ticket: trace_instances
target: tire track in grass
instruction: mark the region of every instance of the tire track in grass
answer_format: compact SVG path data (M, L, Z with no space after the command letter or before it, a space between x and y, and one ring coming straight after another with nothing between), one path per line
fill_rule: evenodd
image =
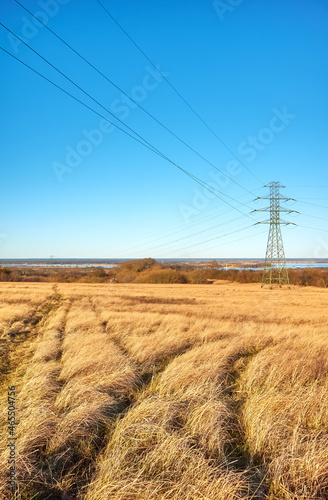
M27 489L27 495L26 500L34 497L39 500L64 500L61 492L54 484L54 472L53 465L49 459L47 451L48 446L56 431L56 427L61 416L56 412L54 405L56 399L63 387L64 383L60 378L62 364L63 342L65 335L65 330L67 317L73 302L72 298L65 299L60 293L58 286L55 285L58 296L62 302L63 311L57 311L61 313L61 317L57 319L57 325L51 325L45 336L45 342L48 342L48 346L47 353L41 352L41 358L44 362L44 369L46 369L48 364L55 363L56 376L54 381L49 378L49 383L54 382L55 386L49 401L51 408L45 408L48 413L48 420L45 421L45 427L51 431L39 451L36 463L38 473L34 480Z
M219 467L213 467L213 458L207 457L203 450L197 446L196 440L191 437L184 427L184 413L193 402L188 401L188 395L175 399L171 397L165 398L158 394L157 386L160 381L162 375L172 362L177 362L179 358L196 347L201 347L204 341L200 340L168 355L163 354L152 366L152 370L143 363L137 363L140 376L140 385L130 399L130 404L118 418L106 437L107 444L99 458L92 481L81 498L94 500L100 493L97 488L101 485L106 468L104 465L111 455L115 455L115 443L117 439L124 439L124 428L131 429L136 443L143 440L144 434L150 433L149 452L151 454L154 443L151 434L154 425L154 440L158 436L157 432L161 433L162 425L164 434L173 441L179 441L184 450L179 459L186 460L186 464L190 461L199 460L203 465L202 473L206 478L208 490L226 481L231 483L231 491L244 491L247 487L242 476L226 469L222 469L222 462ZM124 499L119 486L119 490L104 494L104 498L119 498ZM128 485L121 484L123 489L127 488L127 498L138 497L138 491L131 492ZM107 331L107 322L102 322L103 328ZM120 346L119 336L115 335L116 342ZM128 355L128 351L123 346L122 350ZM213 477L213 484L211 485L210 477ZM136 455L140 451L136 447ZM127 467L128 475L128 462L123 468ZM140 437L137 435L140 427ZM107 466L111 468L111 461ZM111 480L107 478L104 483ZM122 437L119 437L122 429ZM175 496L171 498L179 498Z
M140 384L136 391L131 395L129 403L126 408L118 417L106 436L107 447L104 442L102 454L97 457L99 463L95 468L95 472L90 484L82 498L96 498L97 488L106 469L102 465L106 460L110 460L111 453L115 455L115 441L125 437L119 438L120 430L132 424L131 430L135 433L136 444L142 437L144 432L151 432L152 425L158 426L173 436L172 440L181 439L187 455L196 453L199 457L208 467L208 474L219 474L217 480L230 481L236 492L240 487L240 492L248 490L251 496L242 496L242 498L264 498L259 496L261 478L254 476L254 470L250 473L250 463L245 460L244 453L236 452L237 447L242 447L240 441L241 437L239 433L232 436L232 442L227 451L232 455L222 462L222 456L216 461L215 454L207 456L206 445L197 442L197 438L190 428L190 420L186 429L187 418L185 412L198 415L198 402L201 406L201 412L206 403L203 397L197 394L171 395L166 396L158 393L158 386L162 375L172 362L177 363L180 357L198 347L202 347L204 341L200 339L169 354L162 353L151 365L135 361L140 377ZM229 415L233 428L239 425L238 416L232 402L234 398L231 388L235 367L238 359L247 357L253 354L254 347L247 349L239 347L236 352L228 357L226 363L222 364L222 370L221 382L224 387L223 393ZM112 334L110 320L102 322L102 327L120 348L123 354L129 358L129 352L125 347L117 331ZM213 408L221 411L222 403L213 400ZM93 302L93 306L98 313L101 320L101 312ZM136 427L137 421L140 426L140 439L138 435L139 431ZM150 453L154 443L150 442ZM136 417L136 424L132 423ZM111 460L107 467L111 467ZM223 337L225 344L227 339ZM136 491L132 494L137 495ZM110 495L114 494L112 490Z
M61 298L54 287L52 296L39 306L29 318L21 323L21 332L17 327L8 329L7 352L8 369L3 381L1 396L5 397L8 386L16 386L16 408L18 424L16 431L17 435L16 448L16 479L18 488L17 492L18 498L31 498L29 494L25 495L26 485L32 481L32 475L36 473L33 455L38 447L33 439L33 429L38 423L34 418L26 425L32 410L32 396L40 385L38 384L33 385L33 369L36 365L35 360L46 323L50 320L60 306ZM7 486L7 450L0 455L1 466L0 487L0 493L4 494L6 498L11 498ZM28 442L32 435L31 445L33 449L29 449ZM4 428L3 438L6 439L7 432Z
M103 321L101 315L99 308L95 304L93 299L89 298L92 307L99 319L104 333L107 334L111 341L119 348L121 352L134 367L137 373L139 381L136 388L133 392L127 405L127 408L132 406L137 399L139 399L139 394L143 393L167 367L172 360L198 345L198 343L190 344L181 346L172 353L159 355L157 360L149 366L147 363L139 362L132 358L129 351L117 335L111 335L110 330L108 327L108 321ZM203 343L199 340L199 344Z
M89 469L90 474L89 479L79 490L75 492L81 500L87 495L89 486L97 476L99 467L99 463L117 427L120 423L129 413L135 406L139 404L142 399L146 398L149 390L151 394L151 387L157 380L172 360L176 358L177 354L172 355L161 360L160 362L153 366L151 370L147 367L145 368L142 363L138 363L130 357L129 353L117 336L111 336L107 329L107 321L102 321L101 314L99 309L91 298L89 298L91 307L97 316L103 332L118 349L129 364L131 364L136 373L136 382L132 388L124 395L121 401L121 406L117 406L117 411L108 422L102 435L102 441L97 450Z
M242 473L226 466L224 461L215 459L215 454L207 456L206 449L206 442L198 443L197 438L202 429L192 429L194 419L199 420L199 411L206 407L209 411L208 415L213 417L210 425L214 428L216 421L215 411L225 411L224 404L213 397L208 407L207 394L202 394L207 385L187 387L178 392L169 388L161 387L162 376L168 373L175 379L176 370L184 366L194 370L191 361L193 355L192 350L168 360L149 385L145 384L141 389L135 402L118 422L108 440L108 444L99 463L97 471L86 493L85 499L95 500L101 496L105 499L146 498L156 499L163 498L198 498L232 499L251 498L245 496L248 486ZM208 345L205 355L212 349ZM202 424L206 426L207 418L205 417ZM213 449L217 439L214 435ZM209 382L213 389L216 383ZM196 369L201 370L201 364ZM188 386L188 376L185 381ZM215 490L222 490L221 494Z
M241 389L246 395L243 407L243 424L249 445L249 451L255 464L265 463L268 471L266 481L269 492L268 498L286 498L313 499L326 498L327 488L327 377L327 348L326 343L319 345L307 344L310 349L306 352L299 342L285 341L277 343L256 357L247 367L247 371L240 380Z
M19 369L18 378L22 377L28 361L34 355L31 351L32 344L38 336L43 324L52 312L54 310L59 307L60 298L54 288L54 294L47 300L32 311L29 317L20 322L20 326L13 326L18 322L16 317L8 327L5 333L4 338L0 339L1 366L0 375L0 383L1 391L5 390L14 372Z
M38 328L44 319L49 315L52 308L56 306L58 298L55 292L51 297L32 310L26 318L20 318L14 317L7 327L0 340L0 352L1 356L0 367L0 388L4 385L7 378L21 363L22 359L28 358L28 351L32 343L38 334Z
M239 478L247 483L242 487L248 490L248 494L244 492L242 498L267 498L264 483L266 471L261 465L252 463L247 449L247 445L241 424L241 416L243 401L238 382L251 359L268 344L261 342L250 342L246 345L237 340L235 345L216 343L216 347L210 345L197 347L192 351L181 357L181 362L178 357L162 376L155 391L159 398L158 403L168 407L169 411L175 413L172 430L184 435L190 442L191 448L199 451L208 461L208 465L212 464L224 474L232 474L232 480Z
M54 435L47 448L47 460L53 476L51 489L52 495L60 495L64 498L76 499L89 482L93 474L97 457L106 443L105 437L109 429L130 403L127 395L137 383L137 378L132 368L130 361L110 340L100 323L92 301L86 298L74 300L67 324L62 354L62 369L60 377L62 388L56 399L55 406L59 421Z
M83 457L83 453L89 451L81 449L76 454L66 461L66 468L62 470L61 482L71 482L66 488L64 492L58 488L53 490L53 494L62 492L63 498L84 498L88 493L90 483L94 482L99 474L99 465L113 436L125 418L132 414L145 404L153 404L156 391L156 386L162 374L170 364L173 361L194 348L202 344L201 340L190 346L185 346L182 351L161 357L157 362L152 365L152 369L133 360L133 366L137 375L137 384L126 393L121 392L121 405L110 408L105 420L98 428L93 438L95 446L90 454ZM240 357L246 357L250 355L247 351L228 359L226 378L226 397L232 408L233 393L231 391L231 380L234 376L235 365ZM229 466L225 474L242 471L250 464L242 461L241 453L235 451L241 436L235 437L234 448L230 450L235 456L229 456ZM90 307L99 319L98 323L101 327L102 334L112 342L113 338L107 330L107 322L101 321L101 314L93 300L89 298ZM122 356L131 364L131 359L128 352L121 343L117 334L114 345L119 348ZM172 424L172 431L184 434L183 425L174 417ZM193 449L197 450L197 442L191 441L186 434L186 440L191 443L190 454ZM56 459L56 454L53 454L53 469L60 464ZM239 420L233 407L233 418ZM258 483L253 489L254 493L259 490ZM256 482L252 476L250 479L253 485ZM121 388L114 395L119 396ZM232 463L239 459L239 463ZM57 482L61 480L57 475ZM70 480L74 474L74 481Z
M230 359L227 365L227 374L224 386L224 395L231 412L231 427L234 431L231 443L227 450L227 454L229 461L229 467L238 471L244 471L249 481L251 490L249 499L264 500L268 498L269 491L266 483L267 469L261 461L254 463L249 452L248 446L248 442L245 436L242 420L243 408L246 402L246 394L241 391L240 382L247 369L248 365L257 354L271 344L272 340L268 339L259 345L251 345L246 347Z

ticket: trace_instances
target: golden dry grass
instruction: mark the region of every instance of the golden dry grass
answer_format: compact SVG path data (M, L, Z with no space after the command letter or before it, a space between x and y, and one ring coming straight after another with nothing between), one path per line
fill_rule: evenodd
M54 288L49 284L0 284L1 367L2 433L0 444L0 499L11 498L8 488L7 464L6 395L8 386L15 385L17 390L16 499L138 500L303 499L328 499L328 290L316 288L262 289L257 286L218 282L212 285L62 284Z

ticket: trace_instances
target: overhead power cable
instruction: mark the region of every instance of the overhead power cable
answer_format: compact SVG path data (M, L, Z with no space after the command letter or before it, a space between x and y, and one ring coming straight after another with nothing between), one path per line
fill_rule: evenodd
M304 204L312 206L320 207L321 208L328 209L328 206L323 206L318 204L306 202L304 201L300 201L299 197L298 200L297 198L298 203Z
M318 219L321 220L328 221L328 219L326 218L324 218L308 214L306 214L302 212L299 214L307 217Z
M46 58L42 56L39 52L34 49L27 43L8 28L4 24L0 22L0 26L1 26L10 33L17 38L27 47L56 71L67 80L98 105L107 112L115 119L134 134L145 143L149 145L152 150L157 151L160 155L164 157L164 155L151 144L147 141L140 135L136 132L110 111L107 107L103 105L89 93L76 83L63 72L54 65ZM111 124L116 125L111 122Z
M247 226L242 226L239 228L229 232L222 235L219 235L215 237L211 238L207 240L195 243L186 247L183 247L182 250L192 248L206 243L212 241L219 239L225 238L226 237L237 232L242 231L254 226L255 225L249 225ZM151 248L150 250L146 250L149 251L147 252L155 250L157 248L163 248L161 247L165 245L160 245L157 247ZM176 249L172 249L174 250L168 250L169 253L175 252L178 250ZM177 249L179 250L181 250L181 249Z
M149 244L174 235L179 234L183 232L191 229L199 225L224 215L228 213L233 211L234 209L229 209L223 212L216 213L216 214L206 218L199 221L197 217L202 217L210 212L212 212L221 207L212 207L207 209L201 210L201 213L196 215L198 222L191 224L184 222L179 221L161 228L160 230L152 232L149 234L137 235L133 237L133 240L138 243L138 247ZM126 247L125 244L129 245L131 240L122 243L124 250L131 248L131 249L135 249L136 245ZM107 246L100 249L99 248L96 250L103 250L108 248ZM170 233L166 234L170 229L175 231ZM150 239L156 237L156 240L147 241ZM247 195L244 194L237 198L238 199ZM140 240L147 240L140 244ZM251 202L245 202L247 206ZM224 221L223 225L227 223ZM262 188L257 188L258 190Z
M203 124L216 138L227 151L243 165L250 174L254 177L262 184L264 183L247 167L227 145L205 121L193 107L189 103L176 88L157 67L141 48L114 17L109 11L103 4L100 0L96 0L98 3L108 15L115 23L133 44L152 66L161 76L171 88L179 97L192 112Z
M231 197L224 193L222 193L197 177L185 170L181 167L171 160L163 153L145 139L113 114L108 108L104 106L96 99L92 97L92 96L55 66L47 59L29 45L22 39L19 37L2 23L0 21L0 25L18 39L34 53L40 57L44 61L54 69L67 80L102 108L106 111L114 118L124 126L138 137L142 141L150 147L147 148L152 150L178 168L186 173L197 182L201 181L202 185L205 189L209 190L209 187L214 190L233 201L237 201ZM116 126L120 130L124 132L124 130L119 127L115 124L107 120L114 126ZM227 201L218 196L222 200L229 204ZM237 183L241 187L247 191L247 189ZM244 205L243 203L239 202L240 205ZM239 211L237 208L230 205L234 208ZM126 134L131 137L133 137L129 134ZM211 193L215 194L212 190ZM237 182L232 179L235 183ZM101 114L100 116L104 118ZM20 60L16 58L18 61Z
M316 228L302 225L298 224L297 223L296 227L306 228L307 229L323 232L328 231L328 228Z
M235 218L225 222L221 224L218 224L209 228L204 229L196 232L171 241L165 242L161 244L151 248L146 248L147 252L151 251L157 248L161 248L168 245L171 245L177 242L193 237L211 230L216 229L221 226L229 224L236 221L244 218L243 216L239 216ZM145 243L134 246L130 248L134 250L137 248L143 246L145 246ZM164 239L162 238L158 238L148 243L150 244L155 243L158 241ZM131 249L127 248L126 250L127 252Z
M106 117L92 108L82 101L69 92L64 89L48 78L14 55L9 52L0 45L0 50L1 50L16 60L39 76L70 97L88 109L107 121L109 123L130 137L141 144L149 149L154 152L154 150L146 144L140 140L130 134L129 133L112 122Z
M229 242L222 243L216 246L222 246L240 241L251 238L255 236L261 235L268 232L266 230L255 234L250 235L240 238L237 239ZM208 250L211 249L210 247ZM211 247L214 248L216 247Z
M225 233L227 234L217 236L201 242L188 246L188 248L193 248L193 247L201 245L218 239L223 238L230 235L240 231L243 231L252 227L254 226L252 225L248 225L248 226L237 229L231 232Z
M243 189L244 189L251 194L253 193L243 186L234 179L229 176L190 145L176 134L159 120L151 113L148 111L139 103L130 96L101 71L82 55L76 50L68 43L45 24L45 23L40 20L29 10L17 0L13 0L18 4L35 19L39 22L51 33L67 47L94 70L104 78L113 86L129 99L152 119L163 128L195 154L209 165Z
M183 239L188 238L192 236L197 235L201 233L218 227L218 226L225 225L228 223L233 222L238 219L240 219L244 217L242 216L238 216L238 217L229 221L211 227L184 237L180 238L180 240ZM147 244L150 244L158 241L173 235L175 234L179 234L184 230L179 230L174 232L151 241ZM191 226L192 227L194 227L200 225L200 224L204 225L204 222L206 222L215 218L217 219L218 215L216 215L209 218L199 222ZM222 215L232 211L232 209L231 209L219 214ZM142 243L142 244L137 245L137 247L143 246L146 243ZM189 227L185 229L189 229L191 228ZM136 248L136 246L135 246L132 248ZM177 241L179 240L174 240Z
M150 250L152 251L157 248L161 248L168 245L172 245L173 244L189 238L189 237L196 236L206 231L207 230L202 230L204 231L200 231L197 233L180 238L176 239L176 240L161 244L156 247L151 248ZM189 246L188 247L188 248L207 243L208 241L212 241L215 239L222 238L239 231L245 229L242 225L241 228L239 226L237 230L227 233L223 235L219 235L213 238L204 241L198 242ZM240 219L240 217L234 220ZM249 227L253 227L251 226L246 226ZM212 228L209 229L213 229L213 226Z
M227 242L218 244L211 247L207 247L207 251L212 249L215 248L226 245L234 243L238 241L240 241L257 236L268 232L266 230L259 233L254 234L250 235ZM190 246L188 247L184 247L187 248L191 248L194 246ZM240 230L236 231L233 231L235 232L242 231ZM248 226L249 228L253 226ZM228 234L233 234L233 232L231 233ZM247 229L247 226L246 228L243 229ZM183 250L184 252L184 249L180 249ZM184 254L185 256L185 253Z
M178 224L174 224L166 227L161 230L146 236L144 235L137 238L133 240L138 242L138 240L156 236L158 237L154 240L147 243L152 243L159 240L167 237L172 236L191 229L210 220L217 219L218 217L230 212L234 209L228 209L228 210L216 214L190 225L188 225L184 221L182 224L180 220ZM167 233L167 229L171 229L175 228L174 232L166 234ZM140 244L138 246L144 245L145 243ZM132 248L136 248L135 244ZM164 236L158 236L162 234Z
M31 50L54 69L81 91L100 106L133 133L138 137L135 137L111 121L106 117L83 102L61 87L15 56L2 47L0 49L21 63L65 93L81 104L101 117L130 137L173 165L184 173L200 185L234 209L252 219L252 218L227 201L217 194L217 192L235 202L237 200L221 192L215 188L180 166L174 162L150 143L114 115L105 107L84 90L72 80L36 51L4 25L0 21L0 25L19 39ZM244 205L242 202L236 202L240 205Z

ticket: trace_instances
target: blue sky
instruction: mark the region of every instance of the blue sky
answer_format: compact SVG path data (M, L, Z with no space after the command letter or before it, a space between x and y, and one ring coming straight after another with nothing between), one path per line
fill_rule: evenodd
M279 181L286 186L282 193L299 201L288 205L302 215L286 215L286 219L299 225L283 227L286 257L328 257L328 157L327 129L328 41L328 3L324 0L275 0L226 0L214 2L205 0L160 0L124 1L102 0L104 5L239 160L241 164L185 105L95 0L18 0L26 7L167 127L207 159L207 163L157 124L81 60L12 0L0 5L1 22L150 143L180 166L221 192L218 199L171 164L117 130L109 130L108 123L1 51L1 155L3 191L1 199L0 258L65 257L109 258L114 257L261 257L265 255L268 226L252 224L267 217L262 213L249 215L252 210L266 206L265 202L253 202L254 198L268 193L260 187L271 181ZM111 116L0 26L2 47L111 120ZM224 179L210 163L231 177Z

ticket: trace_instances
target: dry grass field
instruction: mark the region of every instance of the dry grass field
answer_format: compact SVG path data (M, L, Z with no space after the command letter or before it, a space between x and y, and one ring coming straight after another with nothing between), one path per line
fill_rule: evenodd
M218 282L212 285L81 284L5 283L0 284L1 420L0 457L0 499L156 500L328 499L328 288L261 289L259 285ZM9 492L7 392L13 385L16 392L15 470L16 494Z

